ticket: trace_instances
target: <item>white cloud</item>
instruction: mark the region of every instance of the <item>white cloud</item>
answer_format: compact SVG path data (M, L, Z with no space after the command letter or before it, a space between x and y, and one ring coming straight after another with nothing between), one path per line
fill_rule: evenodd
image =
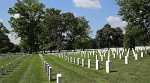
M122 21L119 17L110 16L106 19L108 23L109 24L113 27L115 28L116 27L122 27L120 28L126 27L127 23L126 21Z
M1 20L0 18L0 22L4 22Z
M16 14L12 16L15 18L15 19L20 18L20 14Z
M15 44L19 44L20 42L20 38L16 38L15 35L16 34L7 34L11 42Z
M89 8L97 9L101 8L101 4L100 4L99 0L73 0L73 2L76 7Z

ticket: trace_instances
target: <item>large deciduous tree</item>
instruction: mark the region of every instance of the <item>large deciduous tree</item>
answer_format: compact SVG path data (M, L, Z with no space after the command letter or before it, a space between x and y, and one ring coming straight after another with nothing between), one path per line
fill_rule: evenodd
M44 34L43 32L44 37L43 35L42 37L45 45L43 46L46 47L46 50L50 50L52 53L52 50L59 49L60 49L61 46L58 46L62 43L61 40L61 34L62 36L61 27L61 17L60 12L62 11L57 9L51 8L49 9L48 7L45 11L44 19L43 23L44 21L43 25L44 24L43 30Z
M88 24L89 20L88 22L84 17L77 17L77 23L78 21L77 28L77 32L78 34L77 35L76 42L81 49L84 50L86 47L87 49L88 44L87 46L87 43L89 40L90 39L89 34L92 32L90 26Z
M149 33L150 35L150 9L149 11L150 7L150 0L116 0L118 5L120 6L119 15L121 15L123 20L127 22L128 22L128 26L126 28L125 37L125 41L127 42L124 42L125 47L134 48L136 44L137 45L146 45L150 38ZM134 32L134 36L133 34Z
M23 48L27 48L30 53L35 52L37 52L39 47L39 37L38 37L41 32L41 28L40 23L42 19L43 13L43 9L45 6L41 3L38 2L38 0L17 0L17 4L16 2L14 6L15 7L9 8L8 14L9 12L12 16L13 15L17 14L19 16L18 18L12 17L10 19L9 24L10 22L12 29L13 27L13 31L19 36L17 37L21 37L21 40L22 44L26 44L22 46L26 46Z

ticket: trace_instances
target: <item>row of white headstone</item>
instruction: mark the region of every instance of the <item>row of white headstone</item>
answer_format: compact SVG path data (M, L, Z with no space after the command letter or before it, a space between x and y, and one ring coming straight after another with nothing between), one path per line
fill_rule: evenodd
M49 81L52 81L52 68L44 59L42 55L43 54L39 54L40 57L42 61L44 66L44 70L45 70L48 76ZM57 81L55 82L59 83L62 83L62 75L61 74L57 74Z
M109 73L110 71L110 49L108 52L108 57L107 55L108 58L106 62L106 73ZM113 58L116 58L116 54L119 55L119 59L123 59L122 58L124 54L124 51L123 49L123 51L116 51L116 52L115 54L113 50L112 52L113 56ZM72 63L72 57L67 56L63 55L57 55L62 58L63 58L67 61ZM130 52L129 48L128 50L124 50L126 51L127 51L127 53L125 57L124 55L125 58L125 64L128 64L129 62L129 50ZM90 53L86 55L88 55L88 68L92 67L91 66L91 62L90 55L92 54L90 51ZM96 69L99 70L100 68L99 64L98 55L96 55ZM87 53L89 52L84 52L83 51L83 55L81 52L77 52L74 54L78 54L81 53L81 57L84 57L85 59L86 53ZM102 54L99 50L100 53L101 61L103 61L105 56L106 51L107 52L106 50L104 54L103 52L104 55L102 55ZM138 61L138 54L135 53L135 50L132 50L136 61L137 59ZM77 58L77 64L80 65L80 58ZM82 61L82 65L84 68L85 64L84 66L85 62L83 58ZM143 51L141 51L141 57L144 57ZM74 64L76 64L76 59L74 56ZM137 52L139 52L138 50ZM94 51L93 53L94 54Z
M1 62L8 60L8 59L17 57L17 54L16 56L14 55L1 55L0 59L0 63Z
M6 64L5 69L4 71L4 66L1 66L1 74L4 75L6 71L7 73L9 69L10 70L14 68L12 67L16 67L14 66L19 63L21 61L22 57L22 56L18 58L11 62L12 63Z
M92 56L99 54L101 56L103 54L105 58L105 56L106 52L111 51L112 51L113 54L115 51L116 55L119 55L121 52L122 56L126 50L127 51L129 52L130 49L126 49L122 48L119 49L120 48L111 50L109 49L110 50L104 49L97 50L89 51L82 51L71 53L70 52L67 54L74 54L72 55L80 54L82 55L80 56L85 58L87 54L89 56L90 55L94 55ZM147 54L147 52L148 48L141 48L139 49L140 48L136 49L137 52L145 50L145 54ZM131 50L136 51L134 49Z
M68 56L62 55L58 55L58 57L62 58L69 62L79 65L81 64L79 63L82 63L82 66L85 67L85 59L82 59L82 61L83 62L80 62L81 59L79 58L77 58L77 62L76 63L76 58L74 57L74 63L72 59L73 59L73 58ZM100 61L98 60L98 56L96 54L96 65L95 63L96 67L96 70L100 70ZM110 73L110 61L106 61L106 73ZM91 59L88 59L88 68L91 68Z

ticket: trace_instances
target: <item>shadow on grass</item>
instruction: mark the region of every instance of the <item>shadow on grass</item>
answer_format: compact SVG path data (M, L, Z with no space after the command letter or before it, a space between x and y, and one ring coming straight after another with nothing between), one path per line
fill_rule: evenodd
M4 78L8 75L10 74L8 73L6 73L2 75L1 74L0 78Z
M53 74L51 75L55 75L57 74Z
M100 70L103 70L105 68L100 68Z
M0 76L0 80L2 78L6 78L4 76Z
M117 70L113 70L110 72L119 72Z
M51 81L56 81L56 79L52 79Z
M8 72L13 72L13 70L8 70Z

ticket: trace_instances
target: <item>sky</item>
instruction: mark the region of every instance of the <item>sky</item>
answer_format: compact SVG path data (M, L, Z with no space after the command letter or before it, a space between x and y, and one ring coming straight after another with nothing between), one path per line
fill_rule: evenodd
M91 36L93 38L95 37L96 33L97 30L102 28L106 23L110 24L111 26L115 28L116 27L120 27L122 28L126 26L127 24L127 22L121 20L121 16L118 15L119 7L116 3L116 0L40 0L38 1L44 4L46 8L54 8L59 9L63 12L61 13L68 12L73 12L76 17L79 16L84 16L89 23L90 26L92 31ZM10 18L11 17L13 16L8 13L8 9L14 6L14 4L18 1L16 0L0 0L0 21L2 21L5 27L6 25L7 29L12 30L12 29L9 23L8 22ZM20 38L18 38L16 39L15 35L9 34L7 35L14 44L18 44L20 40ZM15 18L19 17L19 15L15 14L17 15L14 15Z

